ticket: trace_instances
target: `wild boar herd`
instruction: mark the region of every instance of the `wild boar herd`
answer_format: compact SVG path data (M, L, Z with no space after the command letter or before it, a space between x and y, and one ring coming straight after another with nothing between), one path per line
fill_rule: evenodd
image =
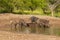
M17 23L17 21L11 21L11 26L10 24L11 28L11 31L13 31L25 33L42 33L43 31L43 33L47 30L45 29L49 29L50 23L49 25L49 20L43 19L33 16L32 16L29 18L31 22L29 22L27 23L24 19L20 19Z

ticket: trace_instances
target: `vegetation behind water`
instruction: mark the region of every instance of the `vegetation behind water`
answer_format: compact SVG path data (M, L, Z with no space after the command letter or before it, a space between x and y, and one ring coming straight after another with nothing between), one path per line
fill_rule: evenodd
M53 16L60 17L60 0L0 0L0 13L9 13L22 14L33 14L36 15L34 14L39 15L44 15Z

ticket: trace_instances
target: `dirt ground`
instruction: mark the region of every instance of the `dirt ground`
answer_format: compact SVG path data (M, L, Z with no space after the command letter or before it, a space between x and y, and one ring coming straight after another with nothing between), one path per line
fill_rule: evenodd
M53 17L47 16L34 15L23 15L13 14L9 13L11 14L0 14L0 40L60 40L60 37L56 36L47 35L37 34L23 34L19 33L9 32L10 29L11 31L10 27L11 29L10 25L10 21L13 20L13 21L16 20L18 21L21 17L23 19L27 22L29 22L29 17L34 16L38 17L39 18L46 19L50 21L51 27L59 27L60 29L60 18Z
M11 30L10 27L11 29L10 22L11 21L16 21L14 20L18 21L19 19L23 19L27 22L30 22L29 18L32 16L35 16L42 19L46 19L49 20L50 25L51 23L50 27L59 27L60 29L60 18L53 17L47 16L34 15L24 15L12 14L11 13L9 14L5 13L7 14L0 14L0 30Z

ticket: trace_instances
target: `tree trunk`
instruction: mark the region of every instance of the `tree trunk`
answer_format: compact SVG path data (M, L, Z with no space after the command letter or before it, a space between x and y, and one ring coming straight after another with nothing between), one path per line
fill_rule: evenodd
M55 11L51 10L51 16L54 16L54 12Z

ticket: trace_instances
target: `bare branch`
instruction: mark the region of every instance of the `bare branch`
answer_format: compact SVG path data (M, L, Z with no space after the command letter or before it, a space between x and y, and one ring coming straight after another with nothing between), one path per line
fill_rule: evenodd
M60 3L60 0L57 0L59 1L55 1L57 2L53 4L53 8L55 9Z
M55 0L57 1L53 4L47 3L49 4L47 4L50 9L50 10L54 10L60 3L60 0ZM47 2L49 2L48 0Z

